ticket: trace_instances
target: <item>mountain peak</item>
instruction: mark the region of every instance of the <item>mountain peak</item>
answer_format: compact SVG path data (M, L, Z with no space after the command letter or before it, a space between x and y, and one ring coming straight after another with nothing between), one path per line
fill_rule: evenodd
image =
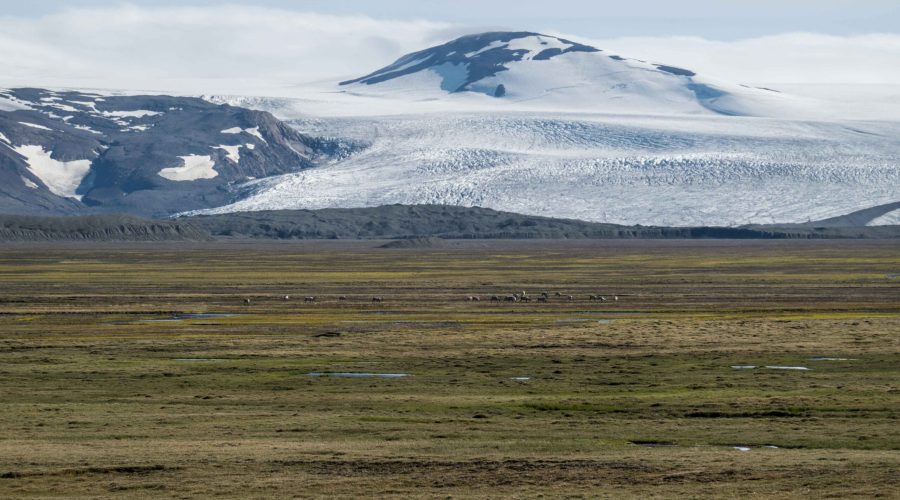
M485 91L484 89L473 89L472 84L508 70L508 65L515 62L548 60L563 54L575 52L600 52L599 49L560 38L532 32L488 32L463 36L449 42L404 56L388 66L360 78L341 82L340 86L357 83L372 85L430 69L443 76L441 88L449 92L461 92L470 90Z

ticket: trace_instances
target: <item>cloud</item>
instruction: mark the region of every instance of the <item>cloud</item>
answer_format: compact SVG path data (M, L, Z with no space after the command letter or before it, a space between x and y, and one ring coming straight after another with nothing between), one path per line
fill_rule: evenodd
M789 33L785 34L732 41L716 41L695 37L632 37L602 40L583 40L597 47L627 56L686 67L698 72L737 82L752 83L900 84L900 34L873 34L850 36L840 36L806 33Z
M333 81L366 74L406 54L478 29L455 24L425 20L384 20L363 16L331 15L274 8L231 5L192 7L142 7L125 4L113 7L73 8L38 18L0 16L0 85L100 88L171 91L189 93L247 93L276 95L293 85L320 80ZM655 37L588 40L572 35L567 36L620 54L686 67L718 77L748 83L809 82L900 83L900 35L878 34L843 37L811 34L790 34L726 42L690 37Z
M452 31L452 25L427 21L401 21L377 20L362 16L336 16L276 9L239 6L149 8L123 5L118 7L69 9L39 19L0 17L0 50L4 67L2 84L60 85L87 85L110 88L175 89L189 91L210 90L205 86L235 87L295 83L371 71L391 62L399 55L438 41L434 36Z

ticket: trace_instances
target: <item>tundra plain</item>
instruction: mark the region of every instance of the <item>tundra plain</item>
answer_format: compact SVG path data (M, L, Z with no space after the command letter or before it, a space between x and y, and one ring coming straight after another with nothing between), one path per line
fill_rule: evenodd
M413 497L900 497L900 251L895 241L640 241L455 241L440 248L382 249L372 242L6 245L0 248L0 497L134 498ZM522 290L535 301L490 301Z

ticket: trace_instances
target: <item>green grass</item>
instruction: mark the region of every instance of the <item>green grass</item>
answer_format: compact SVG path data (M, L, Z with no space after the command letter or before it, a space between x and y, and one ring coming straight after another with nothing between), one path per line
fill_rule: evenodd
M513 253L504 245L447 250L383 251L353 245L324 252L312 245L232 246L176 250L149 246L0 249L0 497L119 497L454 496L766 497L777 496L895 496L900 455L900 282L883 276L900 268L900 256L893 245L859 242L721 244L635 244L523 245ZM552 298L550 304L492 304L485 298L524 289L577 295L574 303ZM310 372L403 372L412 376L400 379L309 377ZM233 317L146 323L180 312L239 312ZM808 366L811 371L733 370L736 364ZM600 304L586 300L593 293L619 294L620 302ZM817 356L849 358L853 361L810 361ZM319 304L303 304L304 295L318 295ZM736 452L734 445L755 446L751 452ZM483 298L477 304L463 300L474 293ZM671 446L641 446L640 442L663 442Z

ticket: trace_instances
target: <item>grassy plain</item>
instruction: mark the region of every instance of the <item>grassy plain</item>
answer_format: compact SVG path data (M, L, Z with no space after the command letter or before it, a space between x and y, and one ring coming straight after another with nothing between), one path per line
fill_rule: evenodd
M893 242L841 242L613 241L609 242L467 242L443 249L383 250L368 242L335 243L0 247L0 497L176 497L268 498L337 496L460 497L900 497L900 249ZM551 294L550 303L491 303L488 297L520 291ZM407 373L403 378L314 377L311 372ZM231 313L235 316L170 320L183 313ZM597 293L620 298L603 304L586 298ZM767 365L804 366L806 371L762 368ZM555 296L555 292L576 297L573 303Z

